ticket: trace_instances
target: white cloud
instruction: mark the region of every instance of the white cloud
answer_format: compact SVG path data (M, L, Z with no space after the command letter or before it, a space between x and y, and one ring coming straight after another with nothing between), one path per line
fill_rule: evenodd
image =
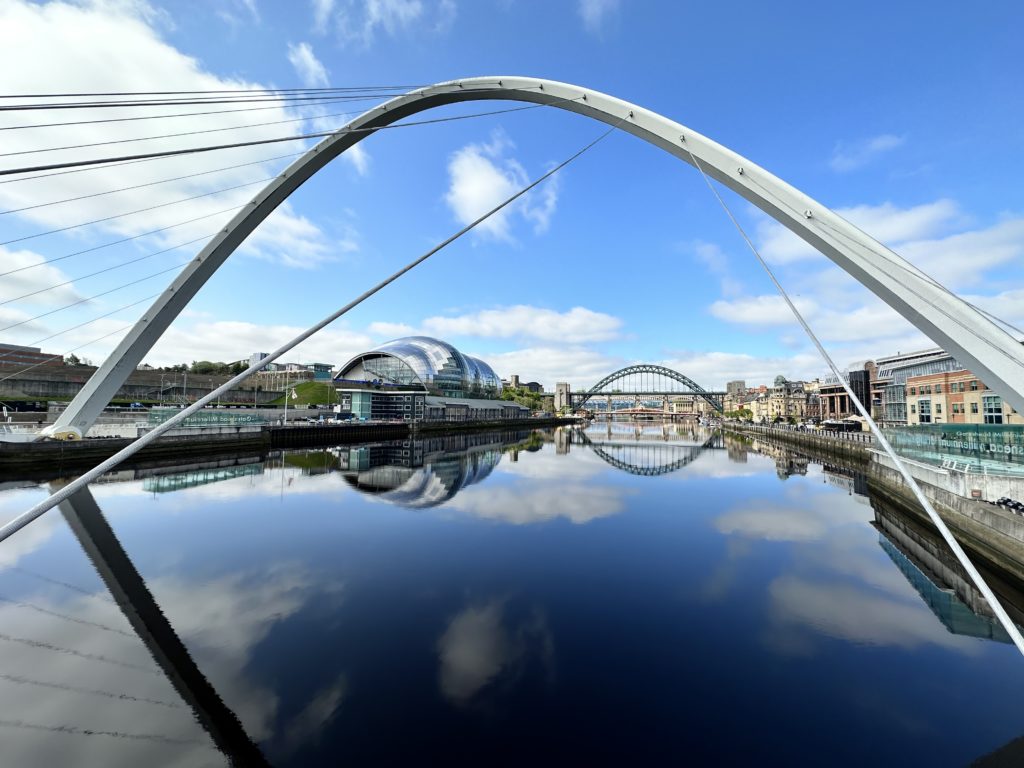
M535 346L507 352L478 355L491 365L500 377L518 373L523 381L536 380L544 384L547 389L553 389L553 384L559 381L567 381L575 388L591 386L607 374L622 367L624 360L581 346Z
M892 247L909 241L933 236L949 229L962 216L958 205L950 199L940 199L933 202L907 208L901 208L889 202L878 205L861 205L836 209L836 213L843 217L875 239ZM770 262L776 264L787 264L807 258L824 258L816 249L779 223L764 217L759 219L757 226L757 237L761 254Z
M683 251L691 253L707 268L708 272L719 279L721 293L725 296L734 296L742 293L742 284L733 276L737 271L731 268L727 254L716 244L698 240L682 246Z
M750 384L772 381L776 375L783 374L789 379L812 379L825 371L825 364L816 352L802 352L787 356L759 356L750 354L718 351L677 353L673 358L660 362L665 366L684 374L706 389L713 390L724 390L726 381L740 379L745 380ZM606 373L616 369L610 367Z
M417 329L407 324L382 321L374 321L368 327L368 332L374 335L386 337L390 339L400 337L413 335L417 335Z
M357 172L359 176L366 176L369 171L370 156L360 144L355 144L347 149L341 157L351 164Z
M847 172L859 169L881 155L899 147L905 143L905 137L891 134L882 134L851 144L841 142L837 143L829 162L830 167L837 172Z
M57 267L43 264L44 258L38 254L28 250L11 250L0 246L0 270L4 271L23 270L3 276L0 280L0 302L7 302L30 293L36 294L19 302L50 307L80 300L84 296L72 285L66 285L50 290L43 290L72 280L72 278Z
M200 91L258 88L261 84L211 74L196 60L163 41L155 24L161 16L144 3L70 3L54 1L41 5L10 2L0 5L0 66L6 73L6 87L12 92L41 92L58 80L66 91L91 91L98 82L111 91L156 91L173 82L176 88ZM70 235L91 243L114 236L130 236L245 204L275 172L275 164L259 161L289 150L255 147L233 150L230 158L213 152L144 162L0 185L0 209L15 209L178 177L227 166L253 162L247 166L11 214L34 230L65 227L127 211L171 203L175 204L77 229ZM130 140L124 148L141 152L205 145L215 140L252 140L281 136L282 125L253 125L253 114L236 111L232 113L171 118L148 122L104 123L5 132L4 152L25 152L46 147ZM230 210L205 220L165 231L139 243L141 247L157 249L213 233L231 217ZM8 157L11 164L98 158L117 153L112 145ZM260 123L300 118L296 112L277 107L258 112ZM76 110L77 121L109 119L109 110ZM10 126L37 122L37 112L10 113ZM161 139L136 139L157 134L213 130L220 132ZM240 185L246 186L192 200L174 202ZM313 236L315 228L306 228L305 235Z
M558 341L569 344L610 340L619 337L622 322L619 318L577 306L562 314L554 310L525 305L486 310L454 317L430 317L423 321L423 327L427 332L441 337L454 336L475 336L489 338L531 338L552 342Z
M146 358L146 362L155 365L168 365L202 359L224 361L233 361L254 351L268 351L279 346L303 331L302 327L279 325L264 325L248 322L223 320L215 322L174 323L160 339ZM285 362L324 362L338 365L374 345L373 340L365 334L327 328L285 355Z
M578 11L583 21L585 29L592 34L599 34L603 30L605 22L619 9L619 0L579 0Z
M726 322L750 325L758 327L794 324L797 320L780 295L761 295L752 297L742 297L727 301L723 300L715 301L709 308L710 313L715 317ZM811 300L795 297L793 300L796 307L805 318L816 309L817 305Z
M988 282L985 271L994 267L1012 263L1021 263L1024 258L1024 218L1008 218L990 227L950 235L945 237L907 242L901 245L898 252L909 261L948 287L959 288Z
M329 77L327 71L322 62L317 59L310 44L302 41L299 45L288 44L288 59L304 85L311 88L329 86Z
M297 215L289 202L285 202L272 212L244 242L239 249L239 253L245 253L292 268L313 269L326 262L335 260L337 252L353 252L359 249L354 237L348 236L336 242L333 249L320 228L304 216Z
M314 19L313 30L319 34L323 34L327 30L327 25L335 5L335 0L312 0Z
M469 224L526 186L530 180L524 168L517 160L505 156L512 144L501 131L493 133L490 143L467 145L453 154L448 164L449 186L445 199L460 223ZM474 230L499 240L512 241L511 218L516 214L533 223L535 234L546 231L557 204L558 194L557 176L545 181L539 192L541 199L536 201L537 190L526 195L481 223Z
M425 33L444 34L450 30L457 14L457 6L454 0L437 0L431 3L420 0L343 0L339 3L332 0L314 0L314 27L318 32L326 28L329 17L333 17L334 26L340 43L365 49L370 47L381 34L391 37L408 36Z

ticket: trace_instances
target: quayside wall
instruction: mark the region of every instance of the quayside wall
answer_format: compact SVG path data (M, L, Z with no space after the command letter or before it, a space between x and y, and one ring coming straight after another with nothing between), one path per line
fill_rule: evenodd
M905 465L935 509L964 547L1024 581L1024 517L986 502L1004 496L1024 500L1024 481L1011 477L991 475L970 475L915 461L903 459ZM817 433L781 428L729 424L724 428L729 432L754 438L804 454L813 459L842 463L851 469L865 473L869 490L874 494L881 494L900 506L906 513L930 527L930 520L892 460L880 450L868 433Z
M493 430L528 429L576 423L577 419L547 418L532 418L508 421L429 422L413 426L403 423L278 426L229 425L181 431L160 437L137 453L140 459L151 460L206 456L246 451L266 451L281 448L323 446L399 439L416 435L431 435ZM133 440L129 438L89 438L79 441L46 440L32 443L0 442L0 481L17 479L41 470L53 473L84 471L129 445Z

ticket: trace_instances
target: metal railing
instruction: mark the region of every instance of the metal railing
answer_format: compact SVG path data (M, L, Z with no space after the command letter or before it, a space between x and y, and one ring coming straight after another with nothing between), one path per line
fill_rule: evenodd
M816 437L822 437L856 443L871 444L875 442L873 435L869 432L843 431L803 428L793 425L771 425L739 424L744 430L751 430L763 434L773 435L784 434L801 434Z

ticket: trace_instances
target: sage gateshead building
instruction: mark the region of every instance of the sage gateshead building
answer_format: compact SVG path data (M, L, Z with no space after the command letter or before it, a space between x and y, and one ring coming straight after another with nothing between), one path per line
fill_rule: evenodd
M411 336L390 341L354 357L342 366L334 381L338 396L340 418L412 422L427 421L491 421L527 418L530 410L516 403L499 399L502 388L500 379L486 362L463 353L447 342L424 336Z

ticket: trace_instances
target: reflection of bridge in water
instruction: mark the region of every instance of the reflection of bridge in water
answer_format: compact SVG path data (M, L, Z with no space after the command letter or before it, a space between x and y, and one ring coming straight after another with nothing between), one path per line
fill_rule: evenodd
M633 475L653 477L672 473L686 467L707 450L723 450L725 446L722 434L717 431L695 430L666 425L655 428L636 426L628 429L614 428L610 422L605 429L577 430L571 434L578 435L580 444L585 446L610 466ZM683 441L680 437L687 439L692 442Z

